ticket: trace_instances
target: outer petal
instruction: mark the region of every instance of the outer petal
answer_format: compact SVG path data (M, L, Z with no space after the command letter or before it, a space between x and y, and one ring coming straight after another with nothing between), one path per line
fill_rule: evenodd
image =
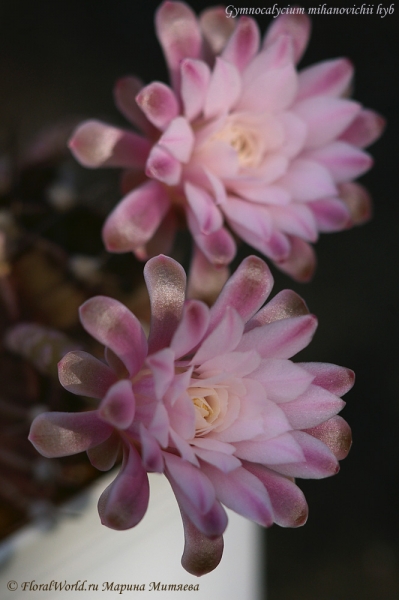
M226 113L232 108L239 97L241 90L241 81L239 73L236 67L232 64L220 58L217 58L211 77L204 106L204 116L207 118L214 118Z
M190 159L194 143L194 134L186 118L179 116L170 122L169 126L158 141L159 145L167 149L172 156L181 162L187 163Z
M231 36L236 26L236 22L235 19L227 17L225 7L220 6L205 9L200 15L200 26L204 37L212 52L213 56L220 54Z
M179 113L179 104L173 91L168 86L161 82L155 81L144 87L136 97L136 101L146 117L156 128L163 131Z
M346 182L339 185L339 194L341 199L347 207L350 213L354 225L359 225L368 221L372 215L372 200L367 190L359 184L354 182Z
M318 230L322 232L327 232L340 231L347 228L351 225L351 215L349 210L341 199L335 198L325 198L309 203L309 207L312 211L315 218Z
M297 101L312 97L319 95L327 95L337 97L341 96L349 87L353 74L353 64L347 59L338 58L334 60L324 61L303 70L299 73L299 81Z
M261 309L247 324L245 328L246 332L257 327L283 319L308 315L309 311L303 299L297 294L291 290L284 290L280 292Z
M117 477L106 489L101 496L98 503L98 509L102 524L116 530L124 530L133 527L139 523L143 517L147 509L149 498L149 486L147 474L142 466L140 457L136 449L132 445L125 452L124 460L120 471Z
M97 296L86 301L80 308L80 316L82 324L88 333L100 342L111 349L122 361L128 370L131 376L137 373L141 367L147 354L147 343L144 332L138 319L122 304L118 301L104 296Z
M303 429L316 426L326 421L337 414L345 405L344 401L335 395L315 385L310 385L306 391L295 400L285 403L281 406L289 421L293 429Z
M246 351L252 349L256 349L263 358L290 358L308 345L313 336L317 326L317 319L312 315L302 316L279 320L255 329L245 333L241 341L237 347L237 351Z
M101 421L98 417L96 411L91 411L80 413L64 413L60 412L42 413L33 421L30 431L29 439L36 449L44 456L50 458L70 455L79 453L97 445L101 443L111 435L113 428L108 424Z
M168 210L170 205L169 197L163 185L155 181L150 181L125 196L108 217L103 229L103 237L107 250L113 252L124 252L137 249L146 244L154 234Z
M286 273L299 282L307 282L311 280L316 266L316 255L311 245L298 237L293 236L290 240L291 244L290 254L282 260L276 262L276 266L281 270Z
M278 19L274 20L267 30L264 41L264 47L268 48L279 36L286 35L291 38L293 43L294 57L295 62L299 62L307 46L311 31L311 22L304 9L301 9L301 13L293 15L291 14L287 14L281 15Z
M314 377L312 384L317 385L338 396L342 396L350 390L354 384L355 378L354 372L350 369L327 363L316 363L307 362L305 363L297 363L297 366L299 366L305 370Z
M202 61L188 59L184 59L181 64L181 96L183 105L184 113L187 119L191 121L198 117L202 110L206 96L208 88L211 73L207 64Z
M293 431L292 435L301 447L305 457L304 461L284 465L280 464L275 469L284 475L291 477L309 478L316 479L327 477L336 474L339 470L339 465L337 460L329 448L323 443L311 435L301 431Z
M149 136L153 138L156 133L156 130L143 113L137 104L136 97L139 92L143 87L143 83L137 78L133 76L127 76L118 80L114 88L114 99L116 105L125 118Z
M198 529L194 525L180 505L180 509L184 528L185 544L184 551L181 562L184 569L193 575L200 576L209 573L217 567L222 557L224 544L222 535L212 539L206 536Z
M322 442L330 449L338 460L344 459L348 454L351 447L352 441L351 429L344 419L339 416L335 416L327 421L313 428L304 431L309 434L320 440Z
M143 168L147 159L149 151L151 146L149 141L142 137L132 132L124 131L120 129L100 122L95 120L91 120L83 123L77 128L69 142L69 146L75 157L80 163L86 167L92 168L103 167L124 167L128 168L135 167Z
M271 501L274 521L279 525L283 527L297 527L305 524L308 516L308 508L304 494L293 481L272 471L261 465L245 462L244 467L261 481L267 490Z
M178 89L179 83L179 70L181 60L188 58L199 58L201 49L201 34L196 16L189 6L182 2L174 2L166 1L157 9L155 17L155 23L157 35L164 52L167 64L170 70L172 80L174 85L174 89Z
M251 377L261 382L269 399L278 404L296 399L300 395L304 393L315 377L303 367L288 360L271 358L262 361L258 369L251 374Z
M87 353L82 351L74 351L69 353L58 363L58 371L60 382L67 390L73 393L94 398L102 398L112 384L116 382L116 375L109 367L94 357Z
M218 324L202 343L200 347L194 356L191 362L193 364L200 364L205 361L231 351L235 349L239 343L243 332L244 326L243 322L236 310L230 307L226 307L223 317Z
M207 476L201 470L178 457L169 453L164 453L165 462L169 475L180 488L194 506L201 514L205 514L210 511L215 501L215 491Z
M101 419L119 429L126 429L132 424L135 412L135 408L136 404L131 381L126 379L118 381L108 391L101 403L98 410L98 414Z
M171 347L174 351L177 359L182 357L199 344L203 338L208 327L209 321L209 310L206 305L199 301L195 300L188 300L185 304L182 318L175 332L171 342Z
M114 431L108 439L98 445L88 449L87 452L88 457L92 465L97 469L101 471L108 471L114 466L116 461L117 461L121 445L120 435Z
M244 70L247 65L257 53L259 48L260 38L259 29L256 23L253 19L247 17L243 17L239 20L235 30L228 41L226 46L223 51L222 58L234 64L240 72Z
M256 313L266 300L270 293L273 286L273 278L271 273L265 262L255 256L251 256L244 259L233 275L230 277L212 308L210 312L210 320L208 332L212 331L223 318L227 307L234 307L245 323Z
M199 249L195 244L193 251L189 272L189 276L187 288L187 296L190 298L195 298L203 301L210 306L215 302L222 288L228 279L229 275L229 271L227 267L216 267L206 259L203 253Z
M152 149L147 160L145 174L146 172L147 177L158 180L163 183L169 186L173 186L178 184L180 180L182 171L182 166L179 160L173 156L167 149L157 144Z
M239 467L230 473L226 474L209 465L203 465L203 470L211 480L215 488L218 499L227 507L244 516L266 527L270 526L273 522L272 509L269 497L266 490L259 480L242 467Z
M336 141L326 146L306 153L306 158L316 161L328 169L336 183L340 183L351 180L363 174L372 167L373 161L370 155L348 143L341 141Z
M216 205L212 197L203 189L187 182L185 185L185 191L187 200L197 221L201 233L207 235L219 230L223 224L223 218L219 209Z
M201 233L198 223L189 206L186 210L188 221L188 225L196 243L209 262L218 267L222 267L229 264L234 257L236 250L236 246L233 238L226 228L222 227L218 230L212 233L206 234Z
M169 345L178 324L180 322L185 298L186 275L183 268L174 259L161 255L148 261L144 269L144 275L150 297L151 307L151 324L149 338L148 342L149 346L149 353L153 353Z
M345 141L361 148L366 147L371 144L379 138L383 131L386 123L384 118L377 113L371 110L362 110L351 124L342 134L340 138Z

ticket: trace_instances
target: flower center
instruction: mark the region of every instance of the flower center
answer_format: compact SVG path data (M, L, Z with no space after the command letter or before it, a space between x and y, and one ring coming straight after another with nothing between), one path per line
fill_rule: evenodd
M216 134L213 139L217 139L227 142L237 153L238 159L241 167L257 167L260 163L262 159L264 151L264 146L259 131L247 123L242 123L237 120L230 120L221 131Z
M189 387L187 391L193 403L195 410L196 424L195 424L197 433L203 432L211 428L212 424L219 415L220 411L220 400L218 394L214 388Z

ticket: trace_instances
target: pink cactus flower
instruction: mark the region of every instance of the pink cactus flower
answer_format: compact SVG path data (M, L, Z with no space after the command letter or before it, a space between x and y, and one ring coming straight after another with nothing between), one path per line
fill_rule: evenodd
M354 373L346 368L324 363L293 363L290 358L309 344L317 325L316 318L309 313L303 301L292 291L284 290L262 307L272 288L273 280L268 267L259 257L247 257L226 284L212 308L197 300L185 300L186 277L183 268L172 259L161 255L147 261L144 273L151 301L152 315L148 340L136 317L120 302L104 296L93 297L82 305L80 315L84 328L106 348L106 363L82 351L69 352L59 364L59 380L68 391L100 400L96 409L80 413L42 413L32 423L30 440L45 457L56 457L87 451L91 463L101 470L109 470L122 452L122 465L116 478L100 497L98 508L102 523L119 531L135 526L145 514L149 497L148 472L164 473L170 482L181 511L185 532L185 545L182 564L191 573L201 575L214 569L221 559L227 518L223 505L266 527L275 523L291 527L303 525L307 518L307 500L292 478L322 478L338 473L338 460L346 456L351 443L350 427L337 414L345 404L340 397L352 388Z
M312 244L321 232L338 231L369 219L370 199L365 188L351 181L371 168L372 158L361 149L378 138L385 123L380 116L346 97L353 74L352 63L343 58L322 62L298 72L295 68L307 45L310 33L310 22L306 14L284 15L275 20L266 33L262 44L257 23L247 16L232 20L221 7L204 10L198 19L186 3L166 1L157 9L155 20L157 34L170 72L171 87L157 81L145 86L132 76L120 80L115 87L115 101L120 110L143 134L138 134L93 120L82 123L71 138L70 147L76 158L87 167L122 167L128 170L124 180L125 196L106 220L102 237L110 252L133 251L141 260L163 251L168 255L179 219L187 223L197 248L213 265L228 265L236 253L236 244L232 233L252 246L297 280L309 280L315 268L315 256Z

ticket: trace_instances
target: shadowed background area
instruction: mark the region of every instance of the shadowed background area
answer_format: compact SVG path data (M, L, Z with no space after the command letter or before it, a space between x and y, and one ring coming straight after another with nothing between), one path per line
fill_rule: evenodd
M363 5L373 9L373 15L314 15L311 43L302 62L303 66L334 57L347 56L355 63L354 97L367 107L373 108L387 118L388 127L382 138L370 150L376 165L362 180L372 194L374 201L374 219L365 226L333 235L323 235L317 245L318 269L311 284L298 284L272 269L276 279L274 293L285 288L296 289L319 319L319 328L314 340L300 359L336 363L352 368L357 376L356 385L346 398L348 403L343 415L353 429L354 445L338 476L328 480L301 482L310 507L309 523L301 530L283 530L274 526L267 534L268 578L269 600L392 600L399 598L399 518L398 514L399 446L399 373L397 362L399 288L397 278L399 252L398 155L398 91L396 71L398 12L382 17L376 14L378 3ZM0 5L0 148L3 152L10 140L21 145L43 127L65 117L98 118L117 124L125 124L113 104L112 89L116 78L128 74L137 74L146 82L167 78L161 51L154 34L153 13L159 2L150 0L38 0L3 0ZM206 2L189 1L197 12L207 6ZM265 16L257 18L263 32L271 18ZM325 6L345 7L349 4L333 2ZM316 3L302 3L305 8L323 6ZM253 2L252 6L269 6L269 3ZM241 248L241 258L249 248Z

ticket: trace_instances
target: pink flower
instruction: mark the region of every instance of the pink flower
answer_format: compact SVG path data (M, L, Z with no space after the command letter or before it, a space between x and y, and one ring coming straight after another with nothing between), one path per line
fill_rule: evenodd
M146 513L149 494L148 472L164 473L171 484L181 511L186 537L182 563L187 570L198 575L211 571L220 562L227 519L223 505L266 527L275 522L283 526L296 527L305 523L308 509L304 496L292 478L322 478L335 474L339 470L338 460L346 457L351 441L350 428L337 413L345 406L340 397L352 387L354 376L350 370L330 364L316 363L293 363L289 358L308 345L318 324L302 300L291 290L282 291L261 308L272 288L273 280L267 265L256 256L247 257L226 284L212 309L197 300L185 300L185 272L173 259L161 255L147 261L144 273L151 301L152 317L148 341L136 316L118 301L102 296L92 298L82 305L80 313L83 326L95 339L106 346L105 363L84 352L74 351L66 355L59 364L60 382L70 392L99 399L98 409L80 413L45 413L35 418L29 439L44 456L55 457L87 451L90 461L100 470L110 470L122 450L123 460L119 475L100 497L98 508L103 525L122 530L135 526Z
M118 82L115 91L116 103L126 118L142 131L141 135L92 120L79 125L69 144L77 159L87 167L116 166L128 169L124 186L126 191L137 185L137 171L144 171L148 179L127 194L108 217L103 232L104 243L110 252L133 251L141 260L160 252L169 253L179 218L186 221L198 248L213 265L228 265L236 253L236 245L231 232L272 260L278 267L298 280L308 280L314 271L315 257L311 243L316 241L320 232L338 231L364 221L370 216L370 200L365 188L351 181L371 168L372 158L361 149L379 137L385 123L380 116L346 97L353 74L352 64L343 58L321 62L298 73L295 66L305 50L310 33L310 22L306 14L280 16L269 28L261 45L257 23L251 18L229 19L221 7L205 10L198 20L187 3L167 1L156 12L156 30L169 68L172 87L156 81L144 87L135 77L128 77Z

